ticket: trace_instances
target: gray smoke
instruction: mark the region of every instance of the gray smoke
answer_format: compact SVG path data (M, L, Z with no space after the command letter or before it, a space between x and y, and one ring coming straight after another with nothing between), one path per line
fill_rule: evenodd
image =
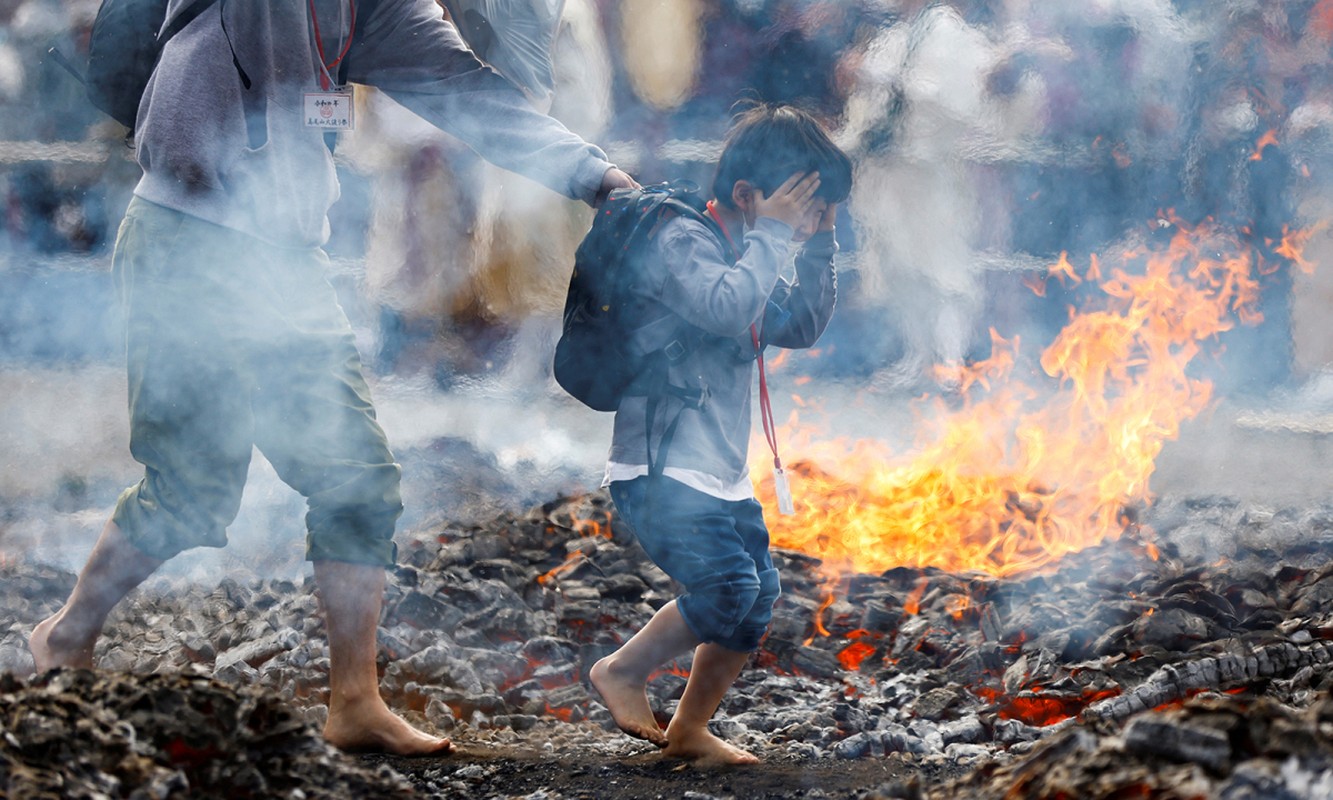
M840 309L817 357L793 358L779 378L815 377L813 383L776 387L780 420L794 391L835 411L837 434L887 438L901 452L912 440L907 398L942 388L928 374L931 364L986 357L989 327L1020 337L1033 358L1086 294L1056 285L1040 299L1022 285L1066 251L1079 262L1153 236L1150 224L1164 210L1229 226L1279 268L1262 279L1265 322L1207 344L1214 357L1197 369L1237 403L1268 406L1279 417L1213 417L1162 456L1162 486L1178 491L1244 491L1246 470L1222 468L1257 430L1288 430L1291 414L1330 410L1319 376L1331 357L1319 288L1328 278L1299 276L1273 250L1284 226L1309 227L1328 218L1333 112L1328 25L1314 2L980 0L976 2L715 0L679 3L691 16L693 82L671 108L637 93L646 55L623 48L637 5L569 1L556 41L554 114L647 182L687 176L706 186L731 107L742 96L799 102L821 113L857 162L857 186L840 222ZM611 421L560 396L547 371L572 251L592 212L481 162L470 151L372 93L363 93L363 130L338 148L342 199L332 212L334 281L354 326L389 438L405 464L406 531L445 511L466 515L597 484ZM126 450L125 392L108 261L115 229L138 173L115 128L84 103L76 85L45 55L52 46L76 58L95 2L0 1L0 189L6 213L0 231L0 554L27 549L64 566L77 567L120 490L138 477ZM300 569L302 501L257 457L229 549L180 558L171 568L201 572L239 562L284 574ZM1313 237L1305 255L1315 263L1330 249L1326 234ZM1218 465L1189 476L1200 451Z

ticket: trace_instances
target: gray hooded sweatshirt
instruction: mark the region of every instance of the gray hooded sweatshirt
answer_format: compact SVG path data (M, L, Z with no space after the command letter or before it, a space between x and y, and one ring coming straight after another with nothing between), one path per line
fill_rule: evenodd
M311 0L219 0L167 43L140 106L136 127L136 155L144 173L135 193L145 199L282 246L321 246L329 238L328 212L339 192L332 156L320 130L305 127L303 93L319 90L319 55L312 22ZM520 91L475 58L433 0L356 0L355 44L346 55L348 81L378 87L404 106L458 138L494 164L527 176L568 197L592 201L610 164L601 150L587 143L550 117L533 110ZM335 59L353 32L352 0L313 0L313 17L321 36L325 64ZM194 0L170 0L169 17Z
M811 237L795 255L795 281L781 276L790 259L791 227L779 220L760 216L738 245L744 250L736 264L728 261L724 244L712 230L698 221L677 216L662 228L647 256L642 273L632 289L646 304L645 324L631 335L631 346L648 353L683 335L699 343L667 372L669 384L689 390L708 390L702 408L693 408L670 396L660 399L649 423L647 398L626 396L616 411L609 460L612 464L643 467L659 460L664 432L678 414L679 422L662 463L668 468L698 473L717 479L719 486L735 485L748 475L747 452L752 429L751 396L756 373L756 354L750 331L751 324L759 328L762 346L805 348L814 345L830 322L836 299L836 275L831 262L838 248L833 233L821 232Z

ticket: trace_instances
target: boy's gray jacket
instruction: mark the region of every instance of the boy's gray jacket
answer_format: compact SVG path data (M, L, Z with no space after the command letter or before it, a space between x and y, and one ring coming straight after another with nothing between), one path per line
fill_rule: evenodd
M792 228L777 219L761 217L744 237L742 256L733 266L726 257L723 243L706 225L679 216L666 224L654 240L633 291L647 302L646 324L632 335L631 345L647 351L666 345L683 324L697 329L699 342L688 356L669 368L669 383L686 389L706 388L708 397L702 409L684 408L675 398L660 399L650 438L645 429L647 399L637 396L624 398L615 415L610 462L646 466L650 441L655 462L663 432L678 411L682 416L666 457L666 466L699 471L732 486L747 475L747 451L752 429L751 394L756 371L750 324L761 324L761 344L800 349L814 345L829 323L836 299L836 277L831 263L837 248L832 232L816 233L795 257L795 281L779 276L789 262Z
M339 194L333 161L320 130L305 127L302 93L318 90L319 62L308 0L224 0L213 5L167 43L140 106L136 128L136 152L144 175L135 193L148 200L285 246L320 246L329 236L327 213ZM348 81L378 87L401 104L469 145L488 161L531 178L567 196L591 202L610 164L604 153L529 105L522 93L474 57L434 0L360 0L355 24L358 43L346 56ZM335 60L352 29L349 0L313 0L326 63ZM193 0L170 0L169 17ZM244 88L241 70L252 84Z

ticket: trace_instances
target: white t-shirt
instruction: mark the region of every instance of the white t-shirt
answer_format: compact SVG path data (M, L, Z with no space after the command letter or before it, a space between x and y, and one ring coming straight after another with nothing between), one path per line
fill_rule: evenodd
M728 484L719 478L700 471L667 466L663 471L664 476L671 478L697 491L725 501L736 502L754 498L754 489L748 471L736 482ZM601 486L605 487L616 481L625 481L648 475L648 467L644 465L634 465L608 461Z

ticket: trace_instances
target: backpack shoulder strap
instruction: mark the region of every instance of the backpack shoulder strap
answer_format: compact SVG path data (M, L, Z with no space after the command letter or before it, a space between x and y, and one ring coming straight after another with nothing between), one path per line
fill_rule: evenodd
M209 7L213 5L218 0L196 0L167 21L157 37L160 46L177 34Z
M695 220L702 224L711 232L721 245L721 249L726 256L728 263L734 264L739 257L739 253L734 251L726 234L713 217L708 211L706 202L694 190L673 192L667 201L672 209L680 216Z
M364 24L376 10L379 3L375 0L362 0L357 4L356 13L355 29L353 33L353 40L349 48L349 57L352 50L362 43L364 35ZM347 83L350 58L344 58L339 64L337 78L338 83L344 87Z

